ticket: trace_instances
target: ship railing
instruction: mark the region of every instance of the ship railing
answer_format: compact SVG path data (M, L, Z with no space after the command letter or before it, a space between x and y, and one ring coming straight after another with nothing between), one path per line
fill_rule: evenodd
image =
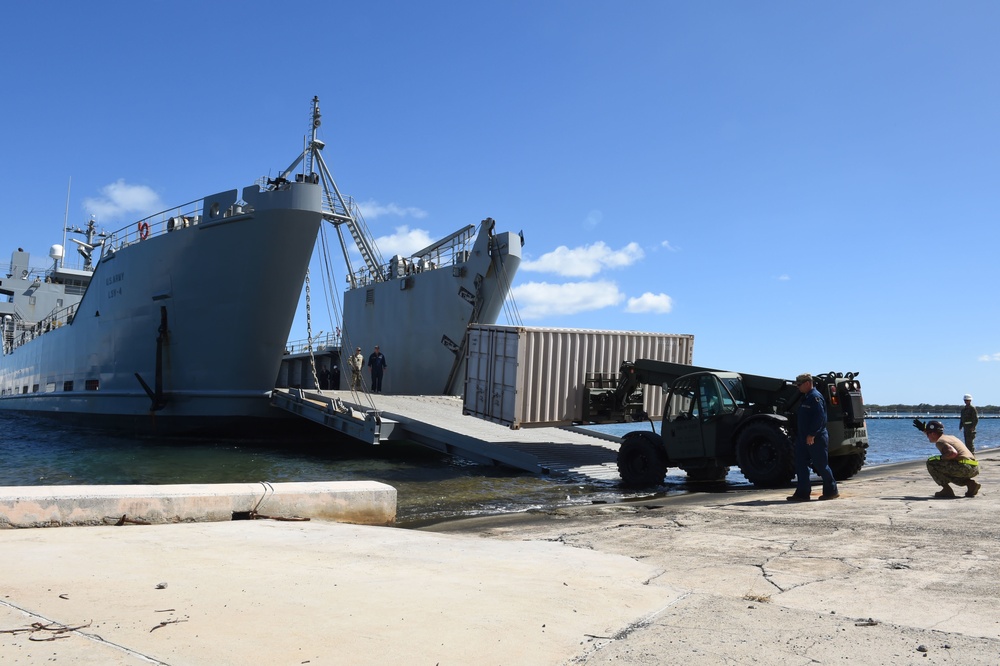
M75 303L52 312L36 322L30 322L26 320L18 313L16 318L17 322L9 347L10 351L19 347L46 333L72 323L80 303Z
M404 278L417 273L458 265L468 261L475 238L476 225L469 225L407 257L395 256L382 266L382 274L388 279ZM354 273L355 283L359 286L367 286L380 280L366 267Z
M340 334L332 332L327 333L321 332L312 338L312 350L315 352L322 352L340 348L342 340ZM309 339L290 341L286 342L285 355L291 355L305 353L309 352Z
M175 232L197 225L201 222L203 211L203 199L199 199L145 217L109 234L102 247L102 255L107 252L114 252L133 244L138 243L163 234ZM222 213L224 218L246 213L247 203L238 202Z

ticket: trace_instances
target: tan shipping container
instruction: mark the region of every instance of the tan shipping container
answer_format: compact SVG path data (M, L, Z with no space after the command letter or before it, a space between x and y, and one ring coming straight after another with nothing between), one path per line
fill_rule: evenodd
M466 350L466 370L463 413L514 428L563 425L581 422L584 416L586 379L588 374L599 373L617 376L622 362L642 358L688 364L692 364L694 336L685 334L667 334L619 331L522 327L490 325L472 325L467 329ZM663 392L661 387L644 387L644 408L653 419L662 415Z

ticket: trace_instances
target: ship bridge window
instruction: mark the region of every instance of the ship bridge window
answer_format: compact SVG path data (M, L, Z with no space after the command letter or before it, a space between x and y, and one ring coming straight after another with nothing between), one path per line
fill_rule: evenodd
M95 391L99 390L99 379L89 379L85 381L85 390L90 391Z
M33 386L32 384L32 393L37 393L39 390L39 386L38 384L34 384Z
M73 390L73 381L71 380L67 380L69 381L65 381L63 387L63 391L68 392L72 392Z

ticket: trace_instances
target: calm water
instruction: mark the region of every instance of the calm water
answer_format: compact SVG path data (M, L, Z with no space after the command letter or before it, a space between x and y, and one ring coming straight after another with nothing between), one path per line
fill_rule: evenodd
M289 442L247 443L219 440L138 439L117 437L19 416L0 416L0 485L143 484L377 480L398 488L398 522L405 525L451 517L517 511L560 505L618 501L638 496L611 483L575 482L571 479L549 479L526 473L474 464L407 443L384 444L377 447L340 445L325 451L306 449ZM923 459L935 452L925 437L913 428L909 419L868 420L870 443L868 466ZM1000 442L1000 418L980 421L977 448L993 448ZM659 495L689 492L683 473L673 469ZM601 427L604 431L619 435L636 428L636 423ZM747 486L741 474L734 469L727 478L731 486ZM946 432L955 435L956 419L945 420Z

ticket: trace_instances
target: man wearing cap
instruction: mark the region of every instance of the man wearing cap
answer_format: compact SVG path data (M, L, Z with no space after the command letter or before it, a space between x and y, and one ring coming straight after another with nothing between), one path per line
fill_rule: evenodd
M811 496L810 473L810 466L814 467L823 479L823 492L819 500L831 500L839 497L838 487L828 460L828 432L826 428L827 418L825 402L821 394L814 388L812 374L804 373L796 377L795 384L803 395L797 410L797 424L795 446L795 464L797 480L795 493L787 498L790 501L809 501Z
M371 375L371 390L376 393L382 393L382 385L383 375L388 366L384 354L382 354L378 345L375 345L373 353L369 356L368 365Z
M933 480L943 488L934 494L934 498L956 498L955 493L950 484L967 487L965 497L974 497L982 486L972 478L979 474L979 465L973 453L956 437L944 434L944 426L940 421L932 420L925 424L914 418L913 425L925 433L929 441L936 446L940 453L927 459L927 469Z
M965 443L970 452L975 453L974 441L976 434L976 429L978 422L978 412L972 404L972 395L965 393L964 398L965 404L960 415L960 429L963 431Z
M359 389L361 385L362 371L364 364L364 357L361 350L361 347L357 347L354 354L351 355L348 360L348 364L351 371L351 389L355 391Z

